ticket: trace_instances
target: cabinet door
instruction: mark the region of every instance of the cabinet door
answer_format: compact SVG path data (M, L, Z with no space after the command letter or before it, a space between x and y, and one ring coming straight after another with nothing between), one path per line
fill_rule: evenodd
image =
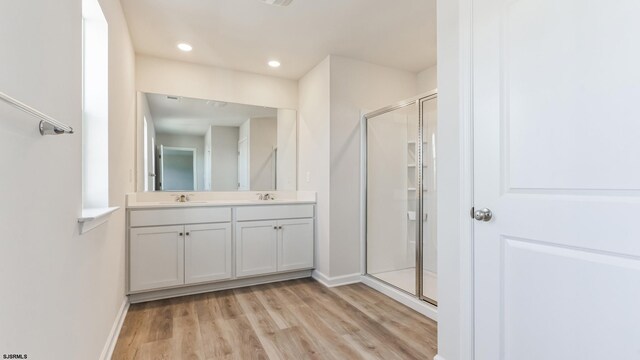
M236 223L236 276L239 277L263 274L272 273L277 271L277 233L275 221L250 221Z
M190 225L185 226L185 283L190 284L231 278L231 245L232 247L231 227L231 223L222 223L218 224Z
M283 271L313 268L314 262L314 226L313 219L296 219L294 220L282 220L278 221L279 234L278 239L278 271Z
M184 284L184 226L162 226L160 227L136 228L130 229L130 291L137 291L164 288Z

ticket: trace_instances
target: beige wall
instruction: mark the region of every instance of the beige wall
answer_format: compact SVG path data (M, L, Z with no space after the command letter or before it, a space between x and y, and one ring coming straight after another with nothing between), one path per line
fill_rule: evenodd
M202 65L137 55L136 60L136 86L139 91L161 94L174 95L204 99L280 108L296 109L298 105L298 89L296 81Z
M100 357L124 298L124 256L125 212L123 207L114 214L109 222L83 235L79 235L77 220L82 208L81 137L82 84L81 79L81 1L57 1L0 1L0 43L4 49L0 71L0 90L74 127L76 134L42 137L37 133L37 120L0 103L0 162L3 169L13 169L2 176L0 215L0 252L3 256L0 269L3 299L0 315L0 348L4 352L26 353L33 359L96 359ZM124 194L133 190L135 102L134 81L134 54L119 2L115 0L101 0L101 4L109 25L109 165L110 206L124 206Z

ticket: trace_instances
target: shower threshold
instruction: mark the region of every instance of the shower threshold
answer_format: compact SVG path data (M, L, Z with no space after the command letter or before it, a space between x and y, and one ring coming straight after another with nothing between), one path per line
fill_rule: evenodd
M370 275L378 279L405 291L412 294L416 293L415 286L416 281L415 278L416 273L414 267L378 273L371 273ZM437 301L437 276L435 273L425 270L423 278L423 295L428 298Z

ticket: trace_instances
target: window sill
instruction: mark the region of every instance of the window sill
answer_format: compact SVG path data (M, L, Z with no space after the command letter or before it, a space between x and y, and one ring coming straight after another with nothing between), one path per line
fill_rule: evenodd
M101 208L83 209L81 217L78 218L78 222L80 227L80 234L83 234L91 230L108 221L111 214L118 210L121 207L110 207L106 208Z

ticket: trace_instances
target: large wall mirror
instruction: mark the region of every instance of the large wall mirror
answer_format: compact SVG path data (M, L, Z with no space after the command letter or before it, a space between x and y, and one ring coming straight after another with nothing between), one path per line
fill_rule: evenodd
M297 137L296 110L257 106L150 93L138 93L137 191L243 191L296 190Z

